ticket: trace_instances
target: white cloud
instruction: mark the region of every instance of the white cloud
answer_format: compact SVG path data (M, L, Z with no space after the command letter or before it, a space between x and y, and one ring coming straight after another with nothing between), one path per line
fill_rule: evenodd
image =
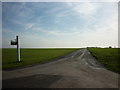
M27 30L31 29L34 25L34 23L29 23L25 25L25 30Z
M60 35L58 36L63 35L66 33L64 33L59 30L46 30L42 28L38 27L34 28L31 30L41 32L45 34L54 35Z
M65 31L58 29L60 30L50 30L44 29L40 27L35 27L31 29L34 31L41 32L45 34L57 36L67 36L79 34L81 33L81 31L77 29L77 28L70 31Z
M96 13L96 12L99 7L100 6L96 3L86 2L85 4L84 2L82 3L83 2L77 3L73 2L75 3L71 2L70 2L66 4L71 7L73 10L79 14L81 15L79 16L87 16L87 17Z
M22 34L20 35L21 43L21 47L27 48L32 47L39 47L37 48L42 47L42 48L45 47L58 47L58 43L56 42L60 40L55 41L57 40L54 39L54 40L48 37L48 38L43 37L45 36L41 36L38 34L32 33L34 34L24 33L26 34ZM62 46L62 45L61 44L61 46Z
M111 19L105 22L108 23L101 27L100 25L99 27L99 25L94 28L94 30L91 30L93 31L83 33L81 37L79 38L82 38L82 44L83 42L85 46L86 45L91 46L91 45L96 46L107 46L111 45L114 46L118 46L118 24L116 18L115 19L113 15L113 19L112 17Z
M39 27L42 22L42 19L46 16L40 16L38 17L37 17L33 20L29 22L25 22L16 20L12 20L11 19L12 23L17 24L24 28L24 30L30 30L34 27L35 28L39 23Z
M45 1L41 0L5 0L2 2L118 2L120 0L43 0Z
M70 14L70 12L72 13L76 13L84 18L86 22L83 21L84 24L85 24L86 28L83 28L83 26L80 30L79 28L74 26L74 23L73 26L75 28L69 28L69 26L67 26L68 30L66 30L66 31L61 28L55 28L55 26L53 26L50 28L45 28L44 26L40 25L43 18L44 17L39 17L30 22L23 22L15 21L14 23L18 24L23 25L26 31L18 34L21 36L21 43L22 47L75 47L94 46L110 46L108 45L117 46L118 44L118 26L117 19L118 21L116 10L113 6L113 8L108 7L110 6L105 6L103 7L97 4L98 3L93 3L87 2L89 3L68 3L70 9L56 14L57 18L60 18L56 21L59 25L59 20L62 18L60 17L64 17ZM106 13L101 13L101 15L99 15L96 13L99 8L101 8L100 10L104 11L102 12L108 12ZM5 33L12 33L12 32L8 30L4 30ZM54 13L54 11L60 10L60 8L58 9L53 9L52 13ZM96 17L92 16L94 15L98 16ZM88 17L92 17L92 19L90 18L86 18ZM30 30L31 30L31 32L27 31ZM80 22L81 24L82 22L82 21ZM16 35L15 33L14 35ZM47 36L49 37L46 37ZM51 37L53 38L50 38Z

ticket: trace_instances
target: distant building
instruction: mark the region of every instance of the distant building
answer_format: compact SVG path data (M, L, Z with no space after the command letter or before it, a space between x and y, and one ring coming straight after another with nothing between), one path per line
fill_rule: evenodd
M112 48L112 46L109 46L109 48Z

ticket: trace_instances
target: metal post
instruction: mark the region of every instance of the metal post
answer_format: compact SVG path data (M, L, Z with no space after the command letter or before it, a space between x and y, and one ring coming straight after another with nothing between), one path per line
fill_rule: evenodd
M19 47L20 43L18 36L16 36L17 44L17 59L20 63L20 45Z

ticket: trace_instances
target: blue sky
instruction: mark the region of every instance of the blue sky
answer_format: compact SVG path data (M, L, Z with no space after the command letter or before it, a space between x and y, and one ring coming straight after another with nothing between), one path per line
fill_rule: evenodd
M15 36L18 35L20 36L21 47L24 48L37 47L35 48L46 47L81 47L94 46L98 46L105 47L110 45L113 46L118 46L118 16L117 18L118 12L118 3L116 2L76 2L78 3L72 2L3 2L2 5L2 29L3 43L2 41L3 46L1 47L5 48L12 47L16 47L10 45L10 40L15 39Z

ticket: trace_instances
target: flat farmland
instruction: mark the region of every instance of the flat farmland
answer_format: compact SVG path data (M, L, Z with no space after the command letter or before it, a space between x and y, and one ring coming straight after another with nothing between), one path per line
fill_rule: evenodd
M119 69L120 62L118 58L120 58L119 52L120 54L120 49L116 48L88 48L88 49L95 58L108 69L115 72L120 72L120 67Z
M34 66L18 69L12 70L6 71L8 70L3 70L2 72L3 77L2 79L3 84L3 88L42 88L87 88L118 88L118 73L111 72L110 70L105 69L102 65L97 62L95 58L93 58L93 57L87 49L79 49L81 50L77 50L67 55L49 63L34 65Z
M39 63L43 63L48 61L53 60L57 58L59 58L70 53L75 51L79 49L77 48L52 48L48 49L21 49L21 61L23 62L18 63L16 59L17 57L17 52L16 54L17 50L15 49L2 49L2 69L8 69L17 67L30 65Z

